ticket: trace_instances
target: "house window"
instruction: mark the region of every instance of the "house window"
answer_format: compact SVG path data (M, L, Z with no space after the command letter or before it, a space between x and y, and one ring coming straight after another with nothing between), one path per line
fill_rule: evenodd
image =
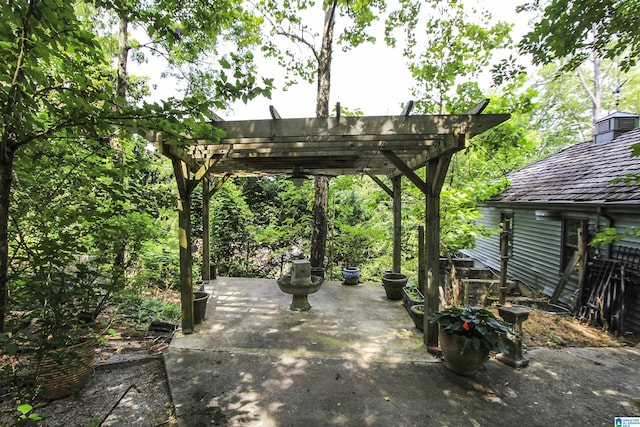
M581 235L584 243L586 239L587 227L587 221L582 219L573 219L567 218L563 220L562 229L562 261L560 271L563 272L566 268L574 254L579 248L579 239Z
M507 231L507 236L504 238L507 244L507 256L511 257L513 250L513 239L514 231L513 227L514 225L513 216L513 212L501 212L500 227L501 225L501 232ZM502 237L501 240L502 243Z

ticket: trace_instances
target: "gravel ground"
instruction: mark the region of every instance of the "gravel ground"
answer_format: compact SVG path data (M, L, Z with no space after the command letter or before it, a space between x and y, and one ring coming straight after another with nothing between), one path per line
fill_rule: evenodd
M35 411L42 419L37 426L75 426L79 427L96 426L177 426L166 377L161 351L165 346L150 349L135 343L123 343L119 346L112 343L109 347L100 349L96 361L95 371L85 388L75 396L71 396L52 401L41 401L32 402ZM14 394L3 396L0 405L0 427L10 427L16 425L18 399Z

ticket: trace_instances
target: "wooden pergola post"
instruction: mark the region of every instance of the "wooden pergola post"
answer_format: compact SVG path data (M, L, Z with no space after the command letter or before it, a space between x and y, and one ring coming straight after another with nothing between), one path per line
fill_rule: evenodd
M195 185L188 179L189 173L186 163L180 159L174 156L169 156L172 162L173 167L178 189L179 197L178 204L179 228L178 232L179 244L180 268L180 284L182 319L182 330L184 334L189 334L193 332L194 327L192 269L191 238L191 219L190 215L191 199L191 194Z
M439 259L440 249L440 195L453 153L450 152L428 160L426 167L426 189L425 248L427 279L427 286L425 298L424 334L423 339L427 347L438 347L438 324L431 324L431 319L439 309L440 267ZM462 134L457 136L451 135L446 136L444 140L463 148L466 144L466 136Z
M204 178L203 181L202 198L203 196L202 217L203 232L202 241L203 247L202 254L203 258L202 263L202 280L207 281L211 280L210 269L210 202L211 196L209 193L209 178Z
M435 175L437 167L438 161L434 161L429 161L426 167L426 173L427 177L426 182L428 190L425 199L426 203L425 212L426 210L425 227L426 231L425 238L425 247L427 286L426 285L424 323L423 328L425 345L429 346L438 347L438 325L431 323L431 320L439 308L439 252L440 228L440 189L434 186Z
M401 273L401 250L402 214L402 185L401 176L396 176L392 178L393 192L393 272Z

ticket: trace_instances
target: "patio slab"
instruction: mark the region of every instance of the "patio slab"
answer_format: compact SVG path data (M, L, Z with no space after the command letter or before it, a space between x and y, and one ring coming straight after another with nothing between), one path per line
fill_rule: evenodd
M211 293L205 321L190 335L177 334L164 354L169 386L179 422L181 426L378 426L541 425L614 425L615 416L640 417L640 350L636 348L539 349L530 351L530 367L517 370L491 359L480 372L470 378L454 375L427 352L419 333L399 301L388 301L379 282L346 287L339 282L326 282L318 292L308 297L313 309L306 312L290 312L291 295L282 294L274 280L219 278L207 283L207 291Z

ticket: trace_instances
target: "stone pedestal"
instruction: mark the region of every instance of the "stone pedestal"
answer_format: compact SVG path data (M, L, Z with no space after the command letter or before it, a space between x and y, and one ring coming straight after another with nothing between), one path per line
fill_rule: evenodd
M309 260L294 260L292 263L291 274L283 277L277 280L278 285L283 293L292 294L292 302L289 308L294 311L308 311L311 307L308 301L307 295L318 291L324 280L322 277L311 275L311 266Z
M498 307L499 313L503 320L513 325L514 335L514 344L510 346L509 351L505 353L499 353L495 358L512 367L519 368L527 366L529 362L527 357L523 355L522 346L523 334L522 327L522 323L528 319L529 314L528 310L516 307L504 306Z

